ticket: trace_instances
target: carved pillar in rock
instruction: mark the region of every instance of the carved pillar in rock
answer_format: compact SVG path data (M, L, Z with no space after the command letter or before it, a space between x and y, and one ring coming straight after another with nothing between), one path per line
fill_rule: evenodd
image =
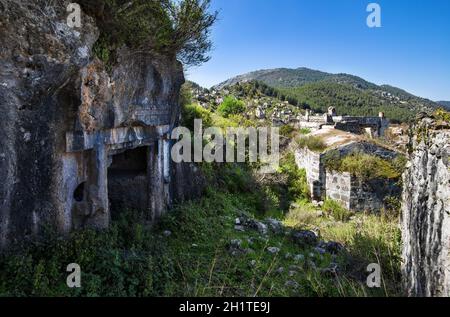
M92 151L88 171L88 181L89 187L87 192L90 205L90 217L87 218L85 225L91 227L103 229L104 228L108 228L110 220L109 208L107 175L108 163L108 153L105 145L99 136L96 143L97 145Z
M149 156L148 165L149 185L150 201L149 205L151 210L151 215L150 220L154 221L158 219L164 212L166 208L166 189L164 176L165 172L165 168L164 164L165 160L165 150L164 141L163 137L159 137L153 144L149 146Z

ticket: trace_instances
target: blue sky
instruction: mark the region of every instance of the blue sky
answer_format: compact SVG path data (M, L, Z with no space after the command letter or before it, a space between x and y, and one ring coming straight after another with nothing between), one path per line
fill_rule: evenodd
M186 77L204 86L209 87L231 77L254 70L281 67L295 68L306 67L333 73L343 72L356 75L378 84L388 84L402 88L417 95L435 100L450 100L450 0L212 0L212 9L219 10L219 20L213 28L212 37L214 45L210 61L202 66L188 69ZM382 28L368 28L366 22L367 15L366 8L370 2L377 2L381 7Z

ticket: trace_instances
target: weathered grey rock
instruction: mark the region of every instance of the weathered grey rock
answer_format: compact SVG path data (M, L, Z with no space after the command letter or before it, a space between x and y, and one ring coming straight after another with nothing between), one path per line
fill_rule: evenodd
M82 13L82 28L70 28L66 22L68 1L25 0L15 1L0 1L0 110L2 121L0 127L0 247L6 246L9 242L37 235L47 226L63 234L80 227L107 228L115 209L142 208L147 220L152 221L160 217L177 197L187 197L183 191L194 188L195 177L185 178L185 174L193 169L178 165L174 166L169 158L170 143L169 134L179 118L179 90L184 81L182 65L173 57L135 53L124 47L117 52L118 62L107 72L102 62L93 56L92 48L99 35L95 19ZM183 186L177 186L177 182L184 179Z
M280 248L276 247L269 247L268 246L267 251L272 254L276 254L280 252Z
M296 281L292 280L288 280L287 282L286 280L285 287L294 289L294 290L298 288L299 288L300 285Z
M448 158L450 154L450 130L435 130L430 120L424 119L416 128L416 135L412 143L413 149L407 169L403 177L404 189L403 193L402 222L403 257L403 265L404 285L409 296L450 296L450 166Z
M325 250L325 252L335 255L341 252L345 249L343 245L337 242L332 241L328 242L323 242L323 241L318 244L318 247Z
M271 218L269 218L265 220L265 221L270 230L276 234L278 234L283 233L284 229L284 227L281 221Z
M312 246L317 244L318 240L317 236L314 232L307 230L303 230L301 231L293 231L291 235L292 235L293 240L298 244L302 246Z

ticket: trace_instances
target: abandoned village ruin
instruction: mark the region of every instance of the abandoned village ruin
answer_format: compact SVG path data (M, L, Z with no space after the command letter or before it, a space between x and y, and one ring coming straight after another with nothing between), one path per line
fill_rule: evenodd
M93 48L99 37L99 29L94 17L82 13L83 28L70 28L66 22L66 8L70 1L60 1L42 9L45 1L24 0L19 2L0 1L0 7L5 14L0 17L0 108L2 116L0 130L0 251L15 242L34 238L50 228L62 236L74 230L84 228L105 229L124 209L144 210L146 222L152 223L159 218L175 203L201 194L202 175L196 167L187 163L175 164L170 158L171 141L169 135L180 119L180 88L184 82L183 65L172 55L137 53L124 46L117 51L117 64L108 66L94 55ZM399 155L398 151L370 141L384 135L390 122L382 113L377 117L340 116L332 106L326 114L299 116L291 111L282 112L281 106L271 115L273 125L291 124L297 128L311 129L310 136L321 138L326 143L326 150L314 151L306 147L296 150L296 164L305 170L312 199L322 201L328 198L338 202L351 211L378 211L384 208L388 197L402 197L403 274L407 293L411 296L448 296L450 292L449 256L450 252L450 127L427 117L419 123L412 138L408 164L403 177L403 190L395 179L361 179L348 172L339 172L329 169L326 162L331 153L342 157L355 152L367 153L391 161ZM255 117L261 120L268 117L267 108L256 108Z
M383 136L390 123L381 112L379 117L359 117L337 116L335 108L331 107L325 115L310 116L308 110L304 119L299 122L300 127L313 129L311 136L321 138L325 143L327 148L322 151L314 151L306 147L298 149L295 154L298 167L305 169L312 199L320 201L326 199L332 199L339 202L348 209L354 211L378 211L386 206L386 198L391 197L399 197L402 189L397 185L395 180L385 179L378 179L364 180L347 172L340 172L329 169L326 163L327 155L332 154L343 157L357 152L371 154L381 158L391 160L398 156L398 152L369 141L360 136L364 134L370 139Z

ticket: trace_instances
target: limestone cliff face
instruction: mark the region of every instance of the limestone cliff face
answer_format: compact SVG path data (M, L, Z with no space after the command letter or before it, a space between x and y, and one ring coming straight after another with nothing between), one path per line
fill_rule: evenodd
M450 296L450 130L448 125L438 125L433 119L425 118L417 125L415 135L412 142L413 150L404 177L402 230L403 244L403 270L405 287L409 296Z
M70 28L67 23L67 6L71 1L24 0L20 1L2 0L0 4L0 96L1 125L0 130L0 248L13 241L37 234L45 227L49 226L63 233L82 226L107 227L110 218L107 175L114 156L139 147L147 147L147 188L149 219L157 217L170 204L171 172L168 135L179 117L179 90L184 81L182 65L173 57L135 54L124 47L117 52L118 61L109 72L105 72L105 65L93 56L92 48L99 35L94 18L82 13L82 28Z

